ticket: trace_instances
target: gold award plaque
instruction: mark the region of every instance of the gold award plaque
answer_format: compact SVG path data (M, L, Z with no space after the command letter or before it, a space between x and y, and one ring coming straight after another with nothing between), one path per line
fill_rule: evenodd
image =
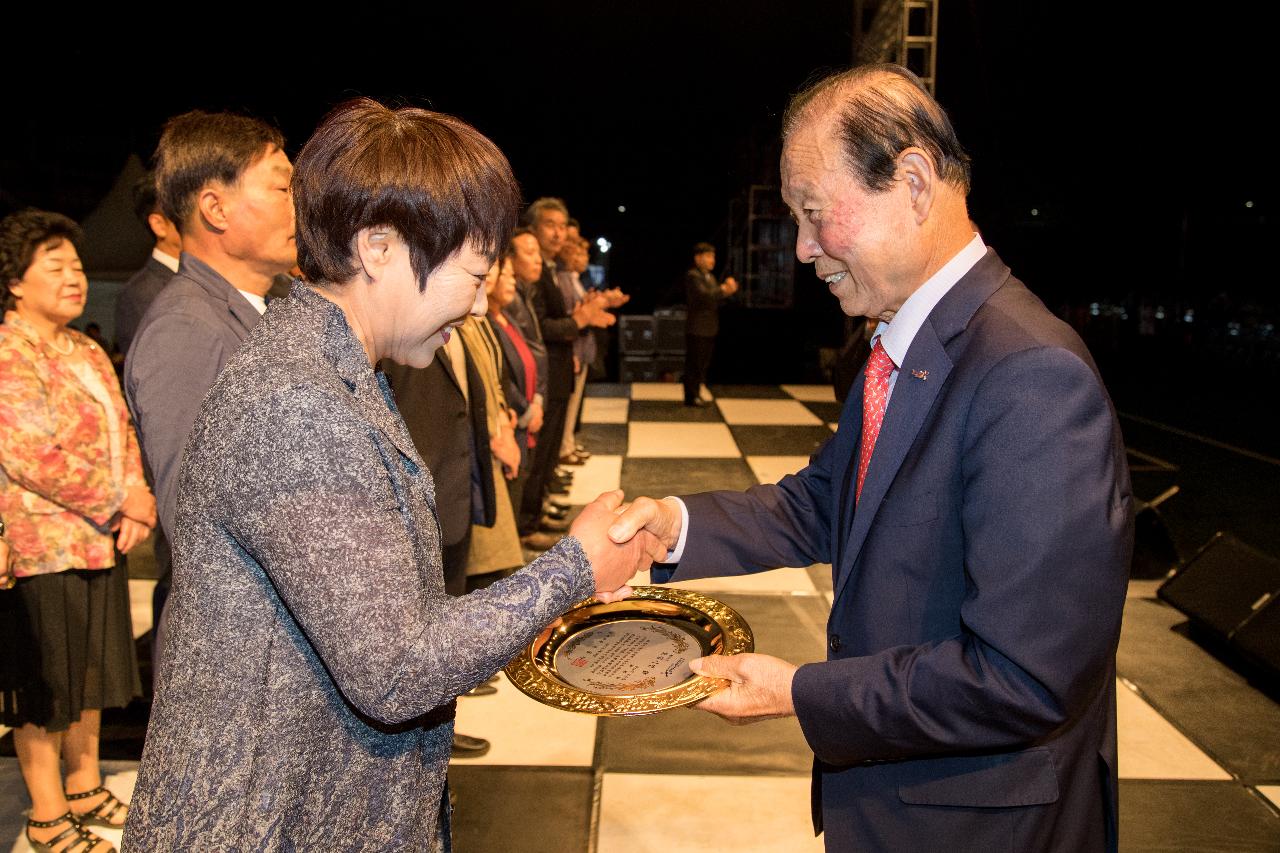
M753 651L754 643L750 628L740 614L714 598L690 590L653 586L637 586L629 599L608 604L591 599L578 603L563 616L561 624L526 647L505 669L508 678L523 692L542 703L565 710L604 716L636 716L692 704L722 689L725 681L695 675L687 665L691 659L714 654L730 655Z

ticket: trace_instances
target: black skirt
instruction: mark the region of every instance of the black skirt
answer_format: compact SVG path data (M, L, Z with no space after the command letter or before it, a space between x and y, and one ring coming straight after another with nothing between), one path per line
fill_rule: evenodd
M122 559L115 568L103 570L72 570L17 579L16 588L0 592L0 724L15 727L30 723L54 732L64 731L86 710L125 706L142 693L131 626L127 570Z

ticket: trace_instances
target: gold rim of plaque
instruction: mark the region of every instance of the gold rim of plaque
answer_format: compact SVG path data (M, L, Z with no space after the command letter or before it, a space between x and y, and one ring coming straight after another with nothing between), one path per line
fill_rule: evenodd
M590 692L570 684L555 671L556 650L582 632L613 622L632 620L663 623L679 628L701 646L700 656L715 654L732 655L754 651L753 632L740 614L715 598L691 590L654 586L637 586L629 599L607 604L591 598L574 605L562 618L562 623L549 634L534 640L504 669L508 679L522 692L541 703L564 710L600 716L639 716L693 704L724 688L724 680L694 675L678 684L653 691L622 695Z

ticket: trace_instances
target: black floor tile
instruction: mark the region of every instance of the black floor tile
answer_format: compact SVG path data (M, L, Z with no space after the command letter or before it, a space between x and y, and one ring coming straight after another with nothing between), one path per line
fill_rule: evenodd
M756 477L743 459L625 458L623 462L621 474L621 487L629 500L639 496L662 497L720 489L742 490L756 484Z
M603 397L626 398L630 396L630 388L628 383L616 383L590 382L585 386L584 393L586 397Z
M730 425L730 431L744 456L760 455L810 456L824 443L834 435L827 426L734 425Z
M629 420L633 422L641 421L658 422L723 422L718 408L712 403L702 407L686 407L680 402L669 401L631 400L629 410Z
M1195 851L1199 853L1259 853L1263 851L1280 851L1280 819L1254 795L1237 783L1158 780L1120 780L1120 850L1129 853L1168 853L1172 851Z
M449 768L449 784L456 798L452 829L454 850L470 853L561 853L565 851L585 851L589 849L593 779L591 768L573 768L473 765L454 765Z
M1120 674L1137 685L1151 704L1222 766L1248 784L1280 784L1280 706L1184 634L1172 628L1186 621L1182 614L1159 601L1127 599L1116 665Z
M800 401L802 405L809 409L812 413L818 417L825 423L837 423L843 407L841 403L824 402Z
M809 776L812 756L795 718L766 721L746 726L731 726L712 714L692 709L678 709L650 717L601 719L601 759L603 770L614 772L726 775L787 774ZM826 601L817 596L715 595L740 613L753 629L757 651L783 658L797 664L825 659Z
M628 442L628 426L624 424L592 424L581 424L577 434L578 441L585 446L592 454L601 455L626 455Z
M749 399L793 399L777 385L710 385L709 389L714 397Z

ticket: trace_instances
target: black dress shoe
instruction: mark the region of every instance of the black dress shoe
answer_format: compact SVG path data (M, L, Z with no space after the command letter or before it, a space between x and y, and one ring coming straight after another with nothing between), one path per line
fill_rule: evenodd
M687 407L702 408L708 407L709 403L701 399L697 399L693 401L687 401L683 404Z
M567 517L569 510L552 504L548 501L543 504L543 514L551 518L559 520Z
M552 496L547 499L546 502L557 508L562 509L567 511L572 505L567 499L560 497Z
M544 531L556 533L567 531L571 524L566 520L562 519L555 519L545 516L539 521L539 529Z
M486 739L469 736L455 732L452 741L452 751L454 757L463 758L478 758L490 752L491 744Z

